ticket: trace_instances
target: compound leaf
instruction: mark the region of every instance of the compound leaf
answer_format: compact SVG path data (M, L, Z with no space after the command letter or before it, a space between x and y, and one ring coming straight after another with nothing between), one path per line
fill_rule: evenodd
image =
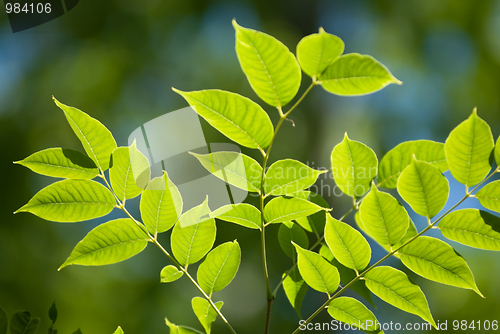
M181 195L178 189L169 178L166 172L164 171L161 177L154 178L143 192L140 202L141 217L145 225L152 234L162 233L169 230L179 218L182 212L183 203Z
M287 273L284 273L283 288L287 297L287 298L299 317L301 319L301 306L308 289L308 286L301 277L296 267L293 267L291 271Z
M483 211L476 209L463 209L452 212L446 216L439 222L438 226L445 237L449 239L471 247L487 250L500 251L500 218Z
M318 33L304 37L297 45L297 58L303 71L309 76L313 78L318 78L332 62L336 60L344 51L344 42L339 37L325 32L323 28L320 28Z
M113 195L109 190L99 183L91 180L74 180L68 179L56 182L42 189L25 205L15 212L29 212L39 217L50 221L63 222L75 222L87 220L104 216L111 212L116 205L115 199Z
M345 193L350 196L354 196L359 197L365 194L369 190L371 181L377 174L378 161L375 153L367 146L359 142L350 140L346 133L342 142L335 146L331 155L332 171L334 179L338 187Z
M103 171L107 170L109 167L111 153L117 146L115 141L110 131L100 122L80 110L63 104L53 98L56 104L64 113L68 122L76 135L79 139L88 155L95 163L99 169Z
M212 306L206 299L199 297L194 297L192 300L192 307L195 314L205 330L206 334L211 334L211 326L217 317L217 313ZM218 301L220 302L215 303L216 307L220 310L223 305L223 301Z
M32 318L29 312L25 311L18 311L13 314L11 319L10 330L12 334L34 334L38 330L40 323L40 318L36 317L37 318Z
M414 159L410 165L404 170L398 180L397 187L398 192L403 199L411 206L414 211L420 215L430 218L434 217L445 205L448 199L449 191L449 184L447 179L443 175L438 168L428 163Z
M309 246L309 240L305 232L299 225L294 223L290 221L285 221L280 226L278 233L278 240L280 245L282 249L289 258L296 259L294 247L292 244L292 241L297 244L301 247L307 249Z
M377 177L379 185L390 189L396 188L398 179L403 170L410 164L414 155L417 160L427 162L437 167L442 173L449 169L445 154L444 144L428 140L417 140L401 143L387 153L381 160Z
M169 265L164 267L161 271L160 276L160 282L163 283L169 283L175 281L181 277L183 276L183 272L179 270L174 266L173 265Z
M230 139L243 146L262 150L270 144L273 134L273 126L267 113L257 104L251 100L238 94L220 90L207 90L188 92L184 92L173 88L173 90L184 98L194 109L203 118L212 126Z
M290 159L286 159L284 160L280 160L272 164L267 171L264 180L264 188L266 195L272 195L276 196L285 195L290 195L299 191L310 187L317 181L318 176L326 172L326 171L315 170L304 164L298 161Z
M472 272L464 259L456 253L454 249L446 243L438 239L425 236L421 236L410 243L398 251L401 260L406 267L425 278L441 283L467 289L471 289L483 297L476 285Z
M332 216L327 213L325 231L325 241L335 257L340 263L349 268L354 269L359 272L366 268L370 261L371 257L371 249L365 238L355 229L350 226L331 217Z
M379 323L371 311L359 301L350 297L340 297L333 300L330 303L328 307L328 313L335 319L343 323L352 325L354 328L359 328L368 333L379 333L383 331L375 325ZM360 328L360 324L362 324L363 328Z
M275 38L267 34L255 30L242 27L233 20L233 24L236 34L236 51L240 65L248 80L252 88L260 98L273 107L280 107L284 106L291 101L296 94L300 86L301 78L301 71L298 61L285 45Z
M424 320L428 322L437 329L436 325L430 312L426 298L421 289L415 284L411 282L405 273L391 267L381 266L373 269L365 274L366 285L374 294L386 302L402 310L419 316Z
M456 180L468 187L476 185L484 179L489 172L491 168L489 161L490 155L494 147L494 140L489 125L477 115L477 111L475 108L470 117L457 126L450 134L445 143L445 151L451 173Z
M264 209L264 217L268 224L294 220L302 217L306 217L321 210L328 210L307 200L295 197L285 198L287 197L277 197L268 202Z
M127 218L123 218L107 222L98 226L92 230L77 244L68 258L61 266L58 270L70 265L98 266L116 263L127 259L139 253L146 248L149 237L132 219Z
M479 201L485 208L498 212L500 212L500 180L497 180L486 185L481 189L478 192L475 196L477 197Z
M247 191L260 193L261 189L261 180L262 168L258 162L244 154L236 152L223 151L207 154L197 154L190 152L190 154L197 158L204 168L220 179L234 186Z
M383 245L388 245L392 246L398 243L405 234L408 228L410 218L404 207L391 195L380 191L373 185L371 190L360 205L359 214L364 227L370 236Z
M324 258L320 255L311 251L302 248L293 242L298 254L298 266L300 274L307 284L312 288L320 292L326 293L329 295L333 294L337 289L340 282L340 278L338 270Z
M388 85L393 83L398 84L402 84L402 82L395 78L387 68L371 56L352 53L340 56L334 62L330 64L319 78L318 83L322 85L325 90L336 95L352 96L369 94L380 90Z
M220 245L211 251L207 256L205 260L199 267L197 274L198 282L200 286L206 293L210 295L214 292L220 291L228 285L234 278L238 270L241 259L241 250L237 241L232 242L228 242Z

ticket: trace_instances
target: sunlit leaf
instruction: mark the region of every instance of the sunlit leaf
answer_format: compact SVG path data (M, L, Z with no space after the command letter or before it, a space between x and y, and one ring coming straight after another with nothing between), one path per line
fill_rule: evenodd
M194 297L192 300L192 307L195 314L205 330L206 334L211 334L211 325L215 320L217 316L217 312L215 310L206 299L199 297ZM215 303L216 307L220 310L223 305L223 301L218 301L220 302Z
M369 309L356 299L349 297L340 297L333 300L330 303L328 307L328 313L335 319L345 324L350 324L355 328L359 328L368 333L378 333L382 332L377 319Z
M292 245L292 241L297 244L301 247L307 249L309 246L309 241L307 236L305 232L299 225L294 223L290 221L284 221L280 226L278 233L278 240L280 245L282 249L288 257L292 258L296 258L295 253L294 246Z
M267 171L264 180L264 187L266 195L272 195L276 196L285 195L290 195L313 185L319 176L327 171L316 170L298 161L290 159L286 159L284 160L280 160L272 164Z
M495 151L494 156L495 154L495 159L497 166L497 168L500 168L500 135L499 138L497 140L495 147Z
M260 98L270 105L276 107L282 107L291 101L296 94L300 86L301 78L301 71L298 61L285 45L275 38L267 34L255 30L242 27L233 20L233 24L236 34L236 51L240 65L254 91L255 91Z
M172 265L168 265L161 270L160 277L160 282L163 283L169 283L175 281L181 277L183 276L183 272L179 270L174 266Z
M294 197L286 198L288 197L277 197L268 202L264 209L264 216L267 223L278 223L286 221L294 220L299 218L308 216L317 212L325 209L318 205L306 200Z
M127 259L139 253L146 248L149 237L132 219L126 218L111 221L100 225L92 230L77 244L68 258L61 266L59 270L69 265L99 266L116 263Z
M477 193L475 196L477 197L479 201L484 207L493 211L500 212L500 180L497 180L486 185L481 189Z
M301 277L296 267L294 267L289 273L288 275L284 274L286 276L283 281L283 288L288 299L290 303L297 313L300 319L301 317L301 306L308 289L307 285Z
M494 147L494 140L489 125L477 115L477 111L475 108L470 117L455 128L450 134L445 143L445 151L451 173L456 180L468 187L476 185L484 179L489 172L491 168L489 161L490 155Z
M119 326L118 327L114 333L115 334L124 334L124 333L123 329Z
M231 204L222 207L214 211L210 215L211 217L220 219L221 220L237 224L248 228L255 229L261 229L261 212L257 208L252 205L243 203L235 205Z
M166 318L165 319L166 324L169 328L170 332L170 334L206 334L202 332L189 327L181 326L176 325L172 323Z
M297 218L296 221L304 230L314 233L319 236L324 230L326 220L325 211L320 211L307 217ZM323 197L318 194L314 193L310 193L308 198L310 202L314 203L328 210L330 207Z

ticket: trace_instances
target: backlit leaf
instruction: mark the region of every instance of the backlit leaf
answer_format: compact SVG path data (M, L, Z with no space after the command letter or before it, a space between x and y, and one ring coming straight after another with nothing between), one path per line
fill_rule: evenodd
M345 324L350 324L355 328L359 328L368 333L379 333L383 331L375 325L380 323L369 309L356 299L349 297L340 297L333 300L330 303L328 307L328 313L335 319ZM362 327L359 327L361 323Z
M486 208L500 213L500 180L497 180L486 185L481 189L477 192L476 196L481 204Z
M206 334L211 334L211 325L215 320L217 316L217 313L207 300L203 298L199 297L194 297L192 300L192 307L195 314L205 330ZM216 307L220 310L223 305L223 301L218 301L220 302L215 303Z
M318 176L326 172L326 171L315 170L304 164L298 161L290 159L283 160L280 160L272 164L267 171L264 180L264 187L266 195L272 195L276 196L285 195L290 195L313 185L317 181Z
M169 328L170 332L170 334L206 334L202 332L189 327L181 326L176 325L172 323L166 318L165 319L166 324Z
M301 306L308 289L307 285L301 277L296 267L294 267L289 273L288 275L284 274L286 276L283 281L283 288L288 299L290 303L297 313L300 319L301 317Z
M118 327L114 333L115 334L124 334L124 333L123 329L119 326Z
M174 266L172 265L168 265L161 270L160 277L160 282L163 283L169 283L174 281L178 279L183 276L183 272L179 270Z
M257 208L252 205L244 203L239 204L235 205L230 204L222 207L214 211L210 215L211 217L220 219L221 220L237 224L248 228L255 229L261 229L261 212Z
M313 214L321 210L326 210L325 208L306 200L294 197L286 198L288 197L277 197L268 202L264 209L264 217L268 224L293 220Z

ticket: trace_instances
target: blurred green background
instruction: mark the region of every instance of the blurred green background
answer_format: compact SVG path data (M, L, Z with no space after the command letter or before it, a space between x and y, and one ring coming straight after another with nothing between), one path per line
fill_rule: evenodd
M58 272L58 268L81 238L104 219L74 224L59 224L44 221L30 214L11 214L52 180L11 163L43 148L60 147L82 149L62 113L52 102L52 94L65 104L78 107L104 123L113 133L119 145L126 145L129 134L141 124L166 113L186 106L185 101L171 90L172 86L184 90L218 88L237 92L263 103L253 92L240 69L234 49L234 33L230 20L235 17L241 25L267 32L284 42L292 51L303 36L316 32L320 26L344 39L347 52L370 54L385 64L404 85L392 85L371 96L349 98L333 96L317 87L291 117L297 126L286 122L274 147L271 161L291 156L315 167L328 167L331 151L347 130L351 139L362 141L374 149L379 157L402 141L420 139L445 140L449 132L477 106L480 116L490 124L496 139L500 132L500 2L484 0L333 1L329 0L288 1L281 0L227 1L163 0L120 0L108 1L84 0L66 15L36 28L13 34L4 13L0 13L0 146L2 185L0 195L0 303L10 315L20 308L42 318L42 333L49 326L47 312L54 299L60 312L56 328L62 334L71 333L80 327L84 334L110 334L120 324L127 333L167 333L164 316L176 323L201 328L190 307L190 300L198 294L186 278L170 284L159 284L159 272L168 262L157 249L150 247L131 260L106 267L70 267ZM500 274L500 256L492 252L475 250L450 242L467 259L486 300L472 292L429 282L411 274L426 294L435 319L440 322L458 320L500 320L500 289L497 278ZM222 310L239 334L263 332L265 311L265 293L257 232L219 221L216 244L237 239L242 246L242 264L234 282L215 297L226 302ZM299 319L281 289L274 305L271 333L289 333L297 327ZM271 282L274 286L291 263L277 244L277 226L271 226L267 235ZM375 298L377 316L381 322L423 322L418 318L396 309ZM325 300L321 294L309 291L302 309L303 315L310 315ZM349 199L325 195L338 219L347 210ZM210 142L225 141L224 137L204 124L205 135ZM453 181L449 205L462 196L464 188ZM214 325L213 333L227 333L219 318ZM373 260L385 253L374 244ZM418 228L425 226L424 218L413 216ZM331 321L324 311L315 321ZM275 121L278 112L264 105ZM386 262L405 270L397 259ZM304 75L302 90L311 82ZM132 201L132 210L136 214L137 201ZM257 152L243 151L259 159ZM167 245L169 238L166 234L161 240ZM472 198L466 205L478 205ZM332 186L333 180L323 180Z

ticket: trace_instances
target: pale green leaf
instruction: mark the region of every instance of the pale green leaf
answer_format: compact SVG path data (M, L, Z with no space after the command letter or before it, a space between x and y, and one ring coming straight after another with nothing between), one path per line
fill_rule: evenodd
M69 179L56 182L42 189L25 205L15 212L30 212L41 218L52 221L61 222L75 222L87 220L104 216L111 212L116 205L115 199L110 191L99 183L91 180L71 180Z
M115 334L124 334L124 332L120 326L118 326L118 327L114 333Z
M497 168L500 168L500 135L499 138L497 140L495 147L495 152L494 152L496 164L497 164Z
M294 267L288 274L284 273L283 288L288 300L300 318L301 318L301 306L308 289L307 285L301 277L296 267Z
M371 257L371 249L365 238L355 229L350 226L331 217L331 215L327 214L326 218L325 235L325 240L330 249L337 260L346 267L357 270L359 272L366 268L370 261Z
M305 281L309 286L317 291L326 293L329 295L333 294L337 289L340 282L340 278L338 270L336 268L320 255L311 251L302 248L296 244L293 244L295 247L298 254L298 266L300 274Z
M260 193L261 189L261 182L262 168L258 162L251 158L241 153L226 151L221 151L209 154L197 154L190 152L190 154L197 158L204 168L217 177L227 183L239 188L247 191Z
M35 318L31 317L30 313L26 311L18 311L13 314L11 319L10 330L11 334L34 334L38 330L40 323L40 318L36 317Z
M33 154L23 160L15 162L26 167L39 174L53 177L73 179L92 179L98 175L99 175L99 171L92 159L78 151L69 149L55 148L50 148Z
M344 51L344 42L339 37L325 32L323 28L319 28L319 33L310 35L303 38L297 45L297 58L303 71L312 78L318 78L332 62L336 60Z
M121 218L100 225L92 230L77 244L68 258L61 266L59 270L69 265L99 266L103 265L112 264L125 260L139 253L146 247L150 237L132 220L128 218Z
M438 168L429 163L414 159L410 165L403 171L398 180L397 187L398 192L403 199L411 206L414 211L420 215L431 218L441 211L447 202L450 190L448 181Z
M141 217L145 225L152 234L161 233L167 231L173 226L180 216L182 212L183 203L181 195L177 187L172 182L165 171L161 177L154 178L143 192L140 202Z
M500 180L497 180L486 185L481 189L477 193L475 196L484 207L493 211L500 212Z
M472 273L466 262L462 257L458 255L452 247L446 243L438 239L425 236L421 236L398 251L401 260L406 267L425 278L441 283L466 289L471 289L483 297L477 287Z
M379 173L377 177L379 186L391 189L396 188L398 179L403 170L411 163L414 154L417 160L428 162L437 167L442 173L448 170L448 164L445 155L444 144L428 140L418 140L401 143L387 153L382 159L379 166Z
M197 224L202 222L211 218L210 215L211 211L208 205L208 195L202 204L199 205L192 208L180 216L179 221L180 227L184 227Z
M319 176L327 171L316 170L298 161L290 159L286 159L284 160L280 160L272 164L267 171L264 180L264 187L266 195L272 195L276 196L285 195L290 195L313 185Z
M342 142L335 146L331 155L332 173L335 181L340 190L350 196L354 196L359 197L365 194L370 188L370 184L372 180L377 174L378 161L375 153L367 146L359 142L350 140L346 133Z
M233 24L236 34L236 51L240 65L248 80L251 86L260 98L270 105L276 107L280 107L284 106L291 101L296 94L300 86L301 78L301 71L298 61L285 45L275 38L267 34L239 26L234 19Z
M386 302L402 310L419 316L424 320L428 322L437 329L436 325L432 316L425 296L420 288L415 284L411 282L405 273L391 267L381 266L373 269L365 274L366 285L374 294Z
M297 218L296 221L302 228L309 232L315 233L318 237L324 230L326 220L325 211L320 211L307 217ZM329 204L325 201L323 197L318 194L314 193L310 193L308 198L310 202L314 203L326 209L329 209Z
M174 88L173 90L180 95L194 108L196 112L215 128L230 139L243 146L251 148L257 148L261 150L267 147L271 142L273 135L273 126L267 113L257 104L251 100L238 94L220 90L208 90L188 92L181 91Z
M307 200L294 197L289 198L285 197L277 197L268 202L264 209L264 218L268 224L294 220L302 217L306 217L321 210L328 210Z
M331 93L339 95L352 96L369 94L380 90L388 85L393 83L398 84L402 84L402 82L395 78L387 68L371 56L352 53L343 55L330 64L319 78L318 83L322 85L325 90Z
M220 245L211 251L207 256L205 260L199 267L197 274L198 283L205 292L210 295L214 292L220 291L228 285L232 281L236 274L241 260L241 250L237 241L232 242L228 242Z
M183 272L179 270L174 266L173 265L169 265L164 267L161 271L160 276L160 282L163 283L169 283L175 281L181 277L183 276Z
M404 207L390 194L379 191L373 184L372 189L364 199L359 208L360 218L367 233L378 242L383 245L388 245L392 246L398 243L405 234L408 228L410 218Z
M212 212L210 215L213 218L217 218L221 220L237 224L248 228L255 229L261 229L261 212L257 208L252 205L244 203L235 205L231 204L222 207Z
M476 185L484 179L490 171L491 167L489 160L492 151L494 147L494 140L489 125L477 115L477 111L475 108L470 117L455 128L448 137L445 143L445 151L451 174L458 181L468 187Z
M278 233L278 240L280 245L282 249L289 258L296 259L294 247L292 244L292 241L297 244L301 247L307 249L309 246L309 240L305 232L299 225L294 223L290 221L284 221L280 226Z
M129 147L118 147L113 151L111 160L109 173L110 177L111 185L117 197L123 202L127 199L133 198L141 194L148 184L151 176L148 159L136 148L135 140L134 143Z
M56 104L64 113L68 122L76 135L79 139L88 155L96 164L103 172L109 168L110 158L112 152L117 146L115 141L110 131L101 123L80 110L63 104L53 98Z
M358 328L368 333L381 333L380 326L376 326L379 322L371 311L359 301L350 297L340 297L331 301L328 307L328 313L335 319L345 324L349 324L356 328Z
M320 249L318 253L330 262L334 261L335 258L332 252L329 247L326 244L322 243Z
M175 225L171 237L171 245L174 256L181 265L185 265L192 264L202 259L209 251L212 247L216 236L216 227L214 219L208 219L208 220L183 227L180 220ZM192 209L186 213L189 213Z
M165 319L166 325L168 326L170 330L170 334L206 334L202 332L189 327L181 326L176 325L172 323L166 318Z
M500 218L483 211L476 209L463 209L452 212L446 216L439 222L438 226L445 237L449 239L471 247L488 250L500 251Z
M211 334L211 325L215 320L217 316L217 312L207 300L203 298L199 297L194 297L192 300L192 307L195 314L205 330L206 334ZM215 303L216 307L220 310L223 305L223 301L218 301L220 302Z

